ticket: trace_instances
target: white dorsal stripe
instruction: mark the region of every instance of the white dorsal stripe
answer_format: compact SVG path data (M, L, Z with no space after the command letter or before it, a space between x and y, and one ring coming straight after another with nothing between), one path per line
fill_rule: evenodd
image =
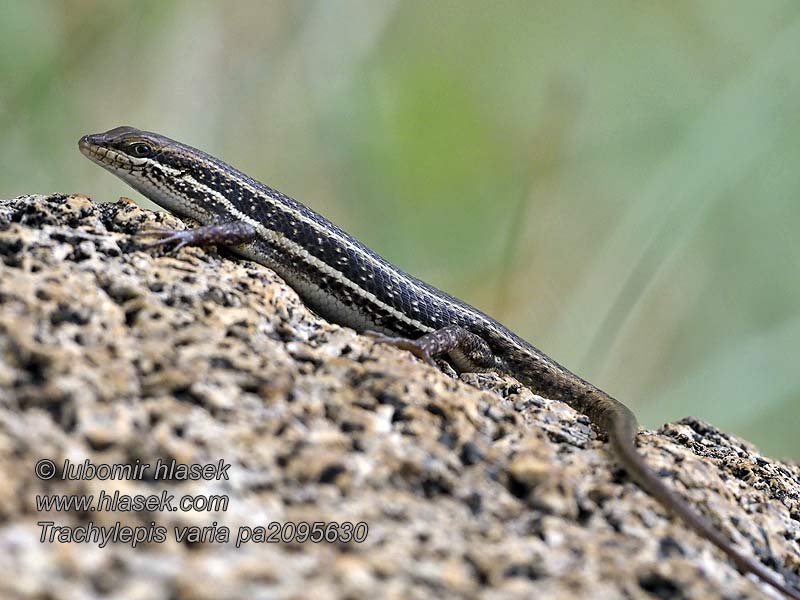
M264 224L239 210L221 193L198 181L190 175L185 174L181 177L187 183L209 195L226 208L232 220L245 222L249 224L269 243L299 257L305 262L312 265L321 272L354 291L360 296L367 298L370 302L389 313L396 319L424 332L431 332L433 328L407 315L381 300L376 296L349 279L340 271L332 267L312 254L302 246L285 236L281 232L268 228ZM266 194L260 193L258 197L263 198Z
M335 238L339 245L347 247L350 252L359 254L367 263L375 262L375 254L356 242L320 216L330 227L325 227L303 211L255 186L250 184L247 176L234 177L231 172L238 173L240 172L222 162L223 169L219 169L220 162L216 159L199 156L194 156L200 163L211 163L212 167L222 173L222 177L227 177L247 191L254 197L270 204L278 210L291 215L298 220L310 226L319 235ZM422 286L412 277L403 277L403 285L413 287L417 295L430 295L431 291L427 288ZM470 313L472 317L484 323L484 325L491 326L491 321L482 313L464 304L463 309ZM192 178L193 181L218 197L223 195L208 187ZM392 282L400 286L400 281L397 274L389 270L389 275ZM188 152L194 153L192 148L181 145ZM358 290L366 294L362 287L357 286ZM236 211L240 215L245 215L240 211ZM252 219L247 222L256 223ZM188 174L183 177L192 177ZM305 211L311 211L305 207Z

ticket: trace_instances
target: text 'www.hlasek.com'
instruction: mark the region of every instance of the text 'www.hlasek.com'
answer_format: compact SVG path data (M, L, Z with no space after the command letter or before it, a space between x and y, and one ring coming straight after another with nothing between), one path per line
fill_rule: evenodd
M182 512L221 514L229 510L230 498L227 494L180 494L164 489L148 494L128 494L115 488L92 494L37 494L35 498L36 511L43 517L38 522L41 543L85 543L105 547L109 544L127 544L134 547L144 544L163 543L171 536L179 543L234 543L237 548L247 544L280 543L360 543L366 540L369 529L364 521L270 521L262 525L244 525L229 527L214 520L204 525L175 525L168 527L152 520L147 524L124 524L119 521L98 525L91 518L92 513L147 513L151 514ZM230 464L221 459L215 462L186 464L160 459L154 464L136 462L129 464L96 464L89 461L73 462L66 458L60 466L50 459L44 458L37 461L34 467L36 476L41 480L56 484L60 481L95 481L116 482L137 481L147 485L177 485L192 481L204 481L221 485L229 480ZM44 519L42 514L71 513L80 524L66 524Z

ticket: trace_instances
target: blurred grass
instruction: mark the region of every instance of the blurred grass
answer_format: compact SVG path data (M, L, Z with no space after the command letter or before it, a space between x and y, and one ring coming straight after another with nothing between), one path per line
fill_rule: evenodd
M54 2L0 2L0 196L70 190L109 200L132 191L82 158L75 148L78 136L125 123L161 132L207 150L321 211L402 267L483 308L635 409L648 427L692 413L757 443L767 454L800 457L800 375L794 354L800 342L798 161L800 157L800 69L800 5L793 1L683 0L665 4L622 2L332 2Z

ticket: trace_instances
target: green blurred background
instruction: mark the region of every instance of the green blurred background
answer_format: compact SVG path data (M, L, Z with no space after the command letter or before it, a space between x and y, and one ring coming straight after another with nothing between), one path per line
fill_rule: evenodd
M800 4L795 1L686 0L656 3L627 1L475 2L310 1L294 2L122 2L10 0L0 3L0 197L39 192L81 192L103 200L137 194L78 154L77 137L124 124L157 131L204 149L320 211L402 267L484 309L553 356L629 404L648 428L692 414L752 441L770 455L800 458L800 367L800 283L798 279L800 214Z

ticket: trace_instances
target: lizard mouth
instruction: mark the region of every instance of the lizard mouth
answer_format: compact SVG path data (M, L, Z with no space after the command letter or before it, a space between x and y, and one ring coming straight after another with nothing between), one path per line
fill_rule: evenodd
M107 153L106 149L99 143L97 136L93 135L84 135L79 139L78 146L81 153L86 157L94 160L96 157L105 156Z
M145 161L137 161L128 156L109 147L105 143L105 134L89 134L81 137L78 142L79 151L90 160L109 170L116 170L131 171L140 166L139 162L143 163Z

